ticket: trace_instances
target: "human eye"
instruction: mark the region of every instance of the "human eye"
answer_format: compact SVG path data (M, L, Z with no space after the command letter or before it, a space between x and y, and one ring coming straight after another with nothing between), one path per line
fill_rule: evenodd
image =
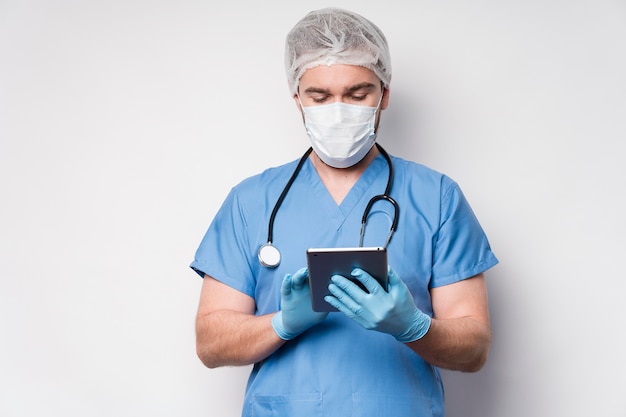
M358 94L352 94L350 97L350 99L357 102L365 100L367 98L368 94L364 93L360 93Z
M310 98L312 102L317 104L321 104L327 101L328 99L328 95L324 95L326 94L322 95L314 95L310 96Z
M362 88L358 88L360 89L355 89L346 93L346 98L352 102L357 103L365 101L371 96L369 89Z

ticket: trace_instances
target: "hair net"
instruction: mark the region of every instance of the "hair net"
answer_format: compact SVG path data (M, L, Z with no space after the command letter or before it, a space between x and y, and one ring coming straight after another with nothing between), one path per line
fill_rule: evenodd
M285 66L291 93L297 94L300 78L307 69L321 65L344 64L362 66L374 72L382 82L384 86L388 88L391 78L391 66L389 49L385 36L377 26L365 18L355 13L335 8L327 8L307 13L292 29L287 35L285 51Z

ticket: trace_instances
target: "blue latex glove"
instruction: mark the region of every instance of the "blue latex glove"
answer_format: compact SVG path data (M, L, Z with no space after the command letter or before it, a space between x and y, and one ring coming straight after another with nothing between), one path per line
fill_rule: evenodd
M390 334L401 342L410 342L422 338L430 328L431 318L416 307L411 293L406 285L390 267L388 274L388 292L372 277L361 269L357 268L350 273L367 288L369 294L361 289L355 283L340 275L333 276L329 285L329 290L332 295L326 295L325 300L329 303L365 328Z
M302 268L293 275L286 274L281 285L281 310L272 317L272 325L275 332L281 339L290 340L294 338L309 328L324 320L328 313L321 313L312 311L310 289L308 283L308 268Z

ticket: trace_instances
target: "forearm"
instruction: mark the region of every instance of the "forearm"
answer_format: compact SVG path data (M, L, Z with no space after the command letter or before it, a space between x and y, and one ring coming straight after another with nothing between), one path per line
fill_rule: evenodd
M491 337L489 326L473 318L465 317L441 320L432 319L429 330L421 339L406 344L429 363L442 368L466 372L476 372L482 368L487 359Z
M261 316L256 316L245 313L229 310L218 310L196 318L196 347L198 356L206 367L213 368L224 366L236 366L252 364L266 358L286 342L279 338L274 331L271 324L271 318L273 314Z

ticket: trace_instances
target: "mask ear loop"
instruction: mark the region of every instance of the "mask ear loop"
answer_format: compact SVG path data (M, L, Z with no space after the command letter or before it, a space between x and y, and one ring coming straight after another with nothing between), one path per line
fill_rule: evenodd
M378 114L380 112L381 108L380 108L382 101L382 99L384 95L384 86L383 88L381 84L381 95L379 99L378 104L376 106L376 113Z
M297 96L298 102L300 106L300 111L304 122L306 120L305 115L304 109L305 107L302 102L299 94L295 95Z

